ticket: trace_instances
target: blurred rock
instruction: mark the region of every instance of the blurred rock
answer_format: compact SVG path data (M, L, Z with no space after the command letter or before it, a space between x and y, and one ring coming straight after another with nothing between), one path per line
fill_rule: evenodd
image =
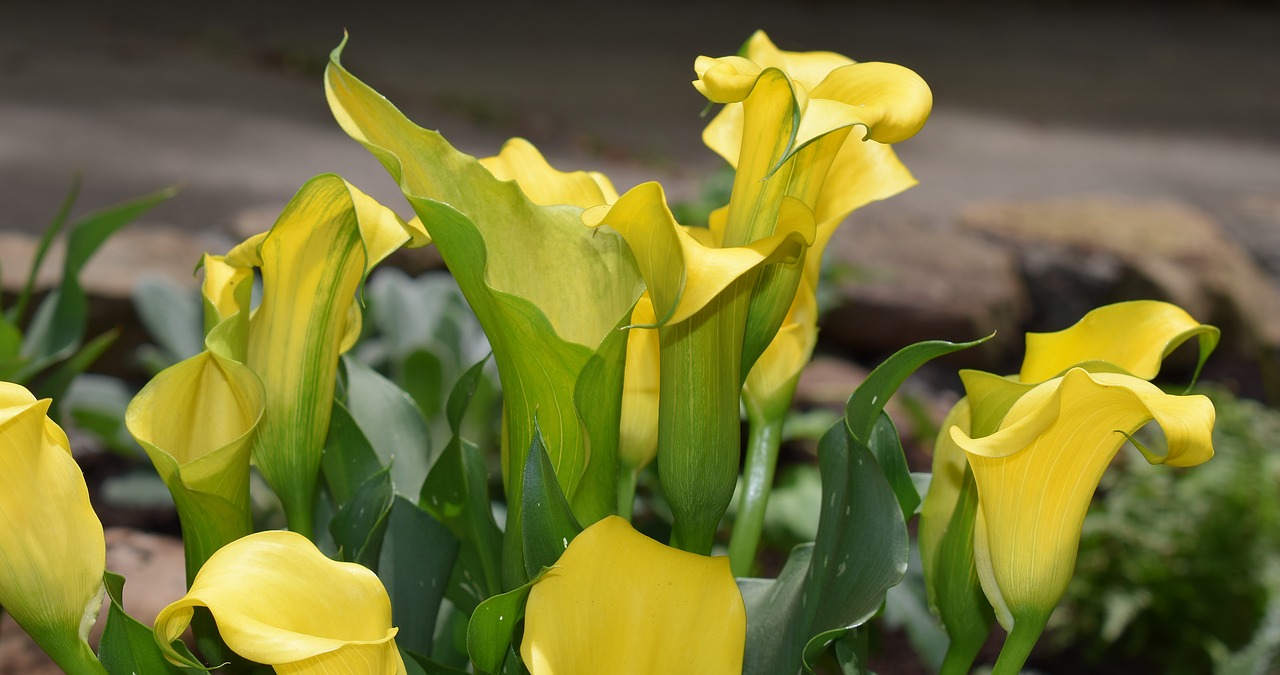
M105 532L107 569L125 577L124 601L126 613L146 625L152 625L156 617L163 608L183 595L186 591L183 547L179 539L159 536L123 528L108 528ZM0 675L56 675L60 670L6 613L0 620ZM90 643L95 649L105 624L108 601L104 601L103 609L90 634Z
M1248 251L1228 238L1219 223L1191 206L1172 200L1149 201L1107 195L1028 202L990 203L969 207L960 218L965 229L988 236L1016 252L1036 313L1029 327L1033 330L1057 330L1073 324L1086 309L1121 300L1152 298L1174 302L1202 321L1220 326L1224 331L1224 345L1238 356L1256 359L1259 346L1265 350L1280 348L1280 288L1263 272Z
M874 221L856 220L837 231L829 245L827 265L837 298L822 322L821 338L861 355L881 356L918 341L936 339L968 341L993 333L1017 335L1031 311L1015 255L1007 248L955 229L929 226L907 219ZM1021 347L1018 341L1005 339L951 356L950 363L992 368L1002 353Z

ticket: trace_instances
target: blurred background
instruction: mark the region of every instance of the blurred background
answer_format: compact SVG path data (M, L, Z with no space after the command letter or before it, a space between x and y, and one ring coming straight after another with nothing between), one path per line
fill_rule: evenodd
M728 199L725 166L699 141L706 101L689 85L695 56L732 54L753 31L763 28L783 50L834 50L858 60L896 62L920 72L934 91L934 116L918 136L896 147L920 186L853 214L829 249L820 354L800 393L800 413L838 406L867 367L889 352L921 338L966 340L998 330L996 340L920 377L901 408L905 434L915 434L917 468L927 468L932 427L956 395L955 366L1016 371L1023 331L1061 329L1100 303L1150 297L1171 300L1224 329L1224 343L1207 370L1226 433L1208 478L1119 470L1087 528L1079 582L1062 613L1058 640L1045 640L1042 672L1274 672L1280 605L1270 602L1280 529L1276 452L1280 450L1280 349L1280 13L1275 2L1104 3L901 3L811 2L289 3L217 2L44 3L0 1L0 269L6 294L19 290L41 235L79 174L82 185L71 218L172 185L180 191L110 239L82 274L92 303L90 334L120 327L122 335L93 369L136 388L164 358L138 359L139 347L163 342L138 301L140 285L163 283L189 294L200 252L222 250L270 224L298 187L314 174L336 172L404 215L409 210L382 168L332 122L320 82L329 52L348 34L343 64L420 123L477 157L493 154L513 134L531 139L559 169L601 169L621 188L658 179L691 225ZM930 633L919 606L901 593L883 632L882 673L928 672ZM780 551L801 537L813 484L811 449L797 423L787 486L772 541ZM394 261L411 276L440 267L429 252ZM1185 387L1193 359L1179 358L1169 376ZM174 525L149 515L133 525L160 532ZM1177 514L1158 527L1144 519L1163 509ZM0 673L33 671L6 663L0 639ZM56 283L59 267L46 264L45 285ZM1173 634L1181 648L1156 648ZM141 507L116 509L126 522ZM121 476L114 458L102 471Z

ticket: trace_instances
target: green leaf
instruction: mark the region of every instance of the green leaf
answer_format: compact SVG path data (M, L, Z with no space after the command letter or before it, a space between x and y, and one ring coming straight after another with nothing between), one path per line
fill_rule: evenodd
M574 401L590 441L591 454L579 489L572 497L573 512L583 521L589 524L614 513L617 507L621 407L624 370L615 366L625 362L628 334L621 327L631 320L629 315L605 339L583 368L574 390Z
M890 417L882 412L874 427L868 440L868 445L895 494L905 520L909 520L915 513L922 501L907 463L900 437Z
M938 613L950 640L944 662L944 672L968 672L980 650L986 642L994 622L994 613L981 588L977 575L974 554L974 538L978 500L978 495L972 471L966 466L963 480L952 515L935 554L929 579L933 584Z
M344 355L342 361L346 376L346 403L352 416L383 464L390 469L393 486L398 494L418 495L432 462L429 435L417 406L411 397L385 377L356 360Z
M582 531L556 479L550 459L542 442L540 431L535 422L535 432L523 475L524 486L523 493L525 517L522 523L524 563L527 577L532 578L542 569L554 565L577 534Z
M54 218L46 228L39 242L26 279L15 304L5 313L7 321L15 325L21 324L26 308L35 292L35 286L38 275L50 247L65 225L80 191L80 177L78 173L73 176L69 190Z
M462 543L456 574L465 596L451 595L451 599L466 611L501 589L501 559L502 533L494 519L488 491L487 469L484 456L477 447L463 440L457 433L471 397L481 377L486 361L481 361L466 371L455 386L447 403L448 419L455 432L423 483L420 506L449 529Z
M73 380L88 369L115 341L120 334L120 329L113 329L94 338L47 374L41 377L39 387L41 396L52 398L56 401L61 400ZM51 417L57 422L61 412L60 408L54 406L51 410Z
M132 293L132 302L140 320L147 332L158 344L170 364L193 356L204 350L204 338L202 328L202 306L199 293L190 291L172 282L156 277L145 277L139 280Z
M437 662L428 657L400 646L401 655L405 662L409 675L414 675L415 671L424 675L468 675L468 671ZM415 665L418 670L414 671Z
M383 581L392 603L394 625L398 627L397 644L403 649L430 653L438 614L459 549L458 542L446 528L412 502L397 495L392 505L377 567L379 578Z
M341 402L334 400L325 447L322 456L321 467L327 486L336 506L340 508L349 502L363 484L384 468L372 446L347 409Z
M813 559L806 585L807 607L814 608L809 630L810 638L804 648L804 663L809 669L831 641L862 625L879 611L888 589L901 581L906 570L909 552L909 541L904 518L896 497L870 450L851 435L845 427L837 425L820 441L818 453L823 483L823 505Z
M209 670L203 667L179 640L174 645L180 655L188 660L187 667L174 666L166 660L158 646L152 629L125 614L122 600L125 577L106 571L103 581L106 586L110 604L99 648L99 658L110 675L126 675L164 673L199 673Z
M954 343L943 341L929 341L913 344L898 351L874 369L852 395L846 405L846 424L855 438L866 442L885 405L905 379L923 364L934 358L973 347L988 341L992 335L977 340L963 343Z
M787 675L797 673L805 639L803 608L804 590L814 544L802 544L792 550L777 579L738 578L737 582L742 593L748 619L747 624L746 652L744 659L744 675Z
M347 503L340 507L330 523L329 528L341 558L346 561L357 562L377 572L382 543L394 497L389 471L384 470L377 473L362 484Z
M490 673L498 673L508 659L517 625L524 617L526 602L532 586L540 579L543 572L541 571L528 582L511 591L490 597L477 607L468 625L467 638L467 652L479 671Z
M157 204L172 197L177 192L171 188L96 213L72 226L68 236L66 256L60 284L45 299L37 309L28 328L21 354L31 360L25 372L29 374L38 372L50 363L67 357L79 347L87 324L88 298L79 281L80 272L97 250L111 235Z

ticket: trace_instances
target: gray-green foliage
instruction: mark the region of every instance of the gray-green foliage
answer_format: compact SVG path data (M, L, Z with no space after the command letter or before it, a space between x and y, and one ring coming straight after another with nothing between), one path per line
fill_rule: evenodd
M1115 664L1129 662L1148 671L1172 675L1213 672L1216 659L1220 672L1276 672L1272 664L1244 671L1226 669L1233 651L1242 650L1260 628L1276 587L1268 574L1280 561L1280 413L1249 400L1239 400L1222 391L1209 391L1219 414L1214 437L1216 457L1204 465L1179 472L1147 465L1135 452L1121 455L1101 483L1100 494L1086 520L1076 574L1054 623L1060 643L1072 643L1088 659ZM1252 653L1275 654L1275 645L1259 644Z

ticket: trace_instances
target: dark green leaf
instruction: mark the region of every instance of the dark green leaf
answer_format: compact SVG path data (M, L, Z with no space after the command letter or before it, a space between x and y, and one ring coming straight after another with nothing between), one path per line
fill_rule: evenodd
M489 673L496 673L501 670L511 648L517 625L523 619L527 597L532 587L541 577L541 570L527 583L511 591L490 597L477 607L468 625L467 638L468 653L478 670Z
M446 406L446 411L448 423L455 434L460 431L462 422L477 387L483 375L483 371L490 358L486 357L466 370L455 385L449 396Z
M909 469L899 435L890 417L882 412L874 427L868 440L868 445L895 494L904 517L908 521L914 514L922 502Z
M401 655L405 662L409 675L412 675L416 672L425 675L467 675L468 671L437 662L428 657L400 646Z
M619 463L620 424L624 369L628 334L620 328L631 320L629 313L605 339L583 368L574 389L574 400L590 443L591 454L582 480L572 497L573 510L586 522L592 522L616 513Z
M410 501L397 496L391 509L377 569L392 601L393 622L399 629L396 643L403 648L425 653L430 653L439 611L459 549L458 541L447 528Z
M561 489L535 420L533 442L527 455L523 478L523 549L526 578L533 578L541 569L554 565L571 542L582 529L578 523Z
M430 419L438 413L442 403L441 394L444 388L443 363L439 357L427 350L413 350L403 361L398 370L397 381L415 402L424 417Z
M802 649L805 639L803 608L804 588L813 551L813 544L804 544L794 548L777 579L738 578L737 582L742 593L748 620L743 675L790 675L799 672Z
M388 471L384 470L371 477L359 488L348 502L339 508L328 526L342 560L356 562L377 571L380 552L394 495Z
M372 447L344 405L335 399L321 464L323 475L336 506L341 507L349 502L358 489L375 474L384 469Z
M158 344L172 363L194 356L204 350L204 337L202 329L202 306L199 295L172 282L155 277L145 277L139 280L132 293L132 300L139 319L149 334Z
M99 648L99 658L110 675L125 675L163 673L199 673L208 669L202 667L181 641L175 641L174 646L181 656L189 659L189 667L174 666L165 659L158 646L152 629L128 616L123 609L122 597L125 580L122 576L106 571L103 579L107 589L110 605Z
M41 396L52 398L56 401L61 400L73 379L88 369L115 341L119 334L119 329L113 329L94 338L60 364L51 372L40 378L39 389ZM57 422L61 410L55 407L50 410L52 418Z
M63 228L79 193L80 185L80 177L78 173L73 176L69 190L54 218L46 228L39 242L26 279L15 304L6 313L7 320L16 326L22 322L27 306L34 293L39 272L50 247Z
M846 423L854 437L866 442L886 403L905 379L923 364L934 358L973 347L989 340L991 335L971 342L957 343L942 341L930 341L917 343L901 349L873 370L852 395L846 405Z
M932 570L928 570L927 582L933 585L939 615L950 639L946 659L947 664L960 664L965 672L971 666L988 637L994 622L994 614L981 588L977 575L974 554L974 541L978 495L972 472L966 465L965 473L953 512L935 554Z

